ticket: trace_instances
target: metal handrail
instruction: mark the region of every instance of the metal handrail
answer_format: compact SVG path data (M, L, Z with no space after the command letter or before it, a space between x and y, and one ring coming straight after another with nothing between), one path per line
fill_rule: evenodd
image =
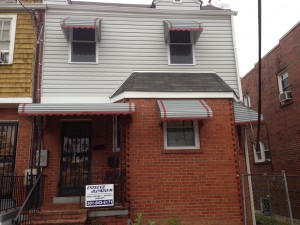
M31 222L35 215L37 210L40 209L41 204L42 202L42 198L43 186L41 186L43 181L43 176L44 175L40 174L34 183L26 198L21 207L17 215L12 221L14 225L27 224L31 224ZM41 190L37 191L35 191L39 189ZM31 176L32 180L33 176Z
M0 175L0 211L5 211L11 209L15 209L19 207L23 204L24 200L26 197L26 188L24 188L24 182L25 176L7 175Z

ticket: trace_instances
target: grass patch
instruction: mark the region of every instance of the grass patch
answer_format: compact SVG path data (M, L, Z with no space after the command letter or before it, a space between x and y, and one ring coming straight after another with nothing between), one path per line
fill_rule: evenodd
M290 225L290 223L283 221L281 221L275 218L266 216L260 214L256 214L256 217L257 225Z

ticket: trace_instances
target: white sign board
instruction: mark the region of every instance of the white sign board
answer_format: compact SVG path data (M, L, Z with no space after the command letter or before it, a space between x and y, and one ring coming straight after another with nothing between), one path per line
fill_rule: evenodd
M85 207L97 207L114 206L114 185L112 184L104 184L100 185L86 185L85 198Z

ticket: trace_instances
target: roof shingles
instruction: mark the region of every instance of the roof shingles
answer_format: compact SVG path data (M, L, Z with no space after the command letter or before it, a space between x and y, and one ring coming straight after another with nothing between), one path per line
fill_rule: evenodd
M128 78L112 95L111 98L127 91L134 92L233 92L233 89L228 86L217 74L213 73L189 73L155 72L133 72Z

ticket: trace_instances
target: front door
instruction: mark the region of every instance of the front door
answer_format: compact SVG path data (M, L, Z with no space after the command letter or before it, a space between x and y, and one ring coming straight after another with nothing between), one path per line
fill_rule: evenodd
M91 122L82 121L80 122L65 122L62 124L61 157L60 177L59 186L60 196L69 196L84 195L84 186L89 184L90 178L91 151Z

